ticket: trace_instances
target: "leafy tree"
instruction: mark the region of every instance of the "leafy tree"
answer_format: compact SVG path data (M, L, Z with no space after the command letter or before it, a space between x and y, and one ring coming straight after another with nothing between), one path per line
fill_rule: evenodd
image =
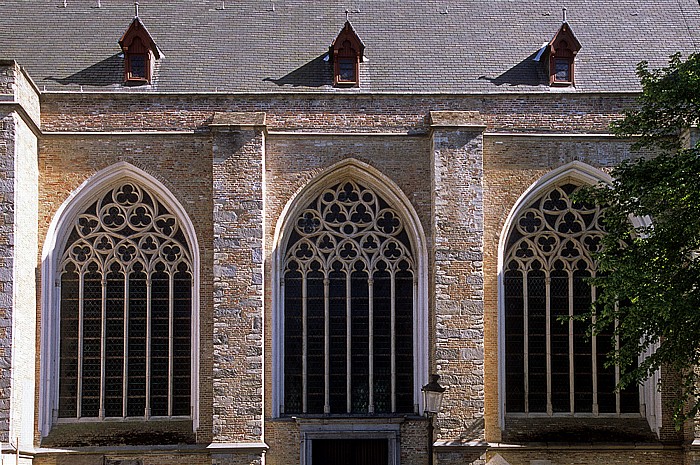
M616 333L620 342L619 351L609 354L609 363L619 363L624 374L619 387L641 383L663 365L679 375L671 383L680 389L680 399L676 404L674 417L679 428L684 419L693 416L700 411L700 350L700 144L689 147L682 142L682 129L696 126L700 117L700 54L692 54L684 61L679 54L672 56L668 67L651 71L646 62L641 63L637 70L643 89L638 108L626 112L624 118L612 126L615 133L624 137L636 136L634 147L651 149L656 156L623 162L612 171L613 186L598 186L585 190L580 199L606 206L604 224L608 233L602 241L602 250L597 256L600 275L591 281L599 291L592 330L598 332L617 323ZM638 357L654 346L656 351L638 364Z

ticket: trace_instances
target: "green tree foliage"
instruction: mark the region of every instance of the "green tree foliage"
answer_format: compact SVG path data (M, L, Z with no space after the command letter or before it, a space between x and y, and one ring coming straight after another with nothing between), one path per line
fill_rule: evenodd
M662 366L679 375L671 382L682 391L674 413L677 425L700 410L700 374L694 369L700 366L700 144L683 148L682 129L697 125L700 114L700 54L693 54L683 61L679 55L672 56L668 67L651 71L645 62L637 67L643 89L639 107L626 113L624 119L613 125L613 131L622 136L636 136L635 147L653 149L655 156L621 163L612 171L613 185L599 186L586 190L580 200L606 206L604 222L607 233L602 242L602 250L597 256L600 275L591 282L599 289L593 332L617 323L616 335L620 342L619 351L610 354L609 363L619 363L622 369L621 387L641 383ZM650 348L657 350L638 364L637 359Z

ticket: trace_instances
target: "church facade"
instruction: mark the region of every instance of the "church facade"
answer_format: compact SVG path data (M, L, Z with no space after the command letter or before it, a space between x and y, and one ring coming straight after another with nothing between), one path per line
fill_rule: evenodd
M643 154L631 150L632 140L611 136L608 126L635 105L640 89L634 66L641 61L663 67L672 53L695 53L700 42L700 6L692 0L637 2L512 2L314 2L303 0L166 2L9 0L0 31L1 207L0 441L4 463L105 465L196 464L228 465L415 464L567 465L596 463L693 464L700 458L694 423L676 429L672 417L673 384L657 389L660 372L643 385L615 391L621 372L604 361L616 343L606 332L589 338L585 323L567 318L588 311L597 295L586 279L596 274L594 255L605 232L600 208L573 200L581 186L610 182L610 167ZM446 390L438 413L427 416L422 391L433 373Z

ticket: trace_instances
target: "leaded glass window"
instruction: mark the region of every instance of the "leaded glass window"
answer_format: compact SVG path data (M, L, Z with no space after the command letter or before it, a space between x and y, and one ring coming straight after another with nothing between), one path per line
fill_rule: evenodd
M620 392L614 392L620 376L618 367L605 367L606 354L618 343L611 338L611 328L595 336L587 336L588 322L569 318L588 312L596 297L596 289L590 286L587 279L596 275L597 269L591 254L598 251L604 230L602 223L602 212L600 207L573 202L570 196L581 187L573 183L566 183L549 189L518 214L506 242L504 266L506 413L579 414L603 414L640 413L638 386L632 386Z
M193 275L191 253L178 219L151 193L134 183L126 182L110 190L86 208L74 221L64 248L60 264L60 346L58 415L60 419L187 417L191 415L191 338Z
M284 414L343 414L410 413L414 411L413 346L413 324L416 282L414 257L403 217L373 190L354 181L344 181L325 190L297 215L286 245L283 271L284 327Z

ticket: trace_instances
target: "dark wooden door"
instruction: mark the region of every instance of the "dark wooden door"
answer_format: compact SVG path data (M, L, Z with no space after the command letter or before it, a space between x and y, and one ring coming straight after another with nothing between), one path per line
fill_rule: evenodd
M312 441L312 465L388 465L388 441L384 439L321 439Z

